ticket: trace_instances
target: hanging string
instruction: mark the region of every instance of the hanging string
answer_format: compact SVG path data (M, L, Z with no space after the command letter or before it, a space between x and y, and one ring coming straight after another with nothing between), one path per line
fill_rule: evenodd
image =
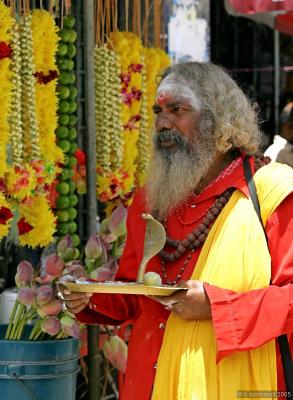
M160 42L161 24L161 20L160 11L161 1L159 0L154 0L154 42L155 47L160 47Z
M141 2L140 0L136 0L137 2L137 34L141 39Z
M49 3L49 12L52 16L53 15L54 5L54 0L50 0Z
M64 0L61 0L61 10L60 23L62 29L63 27L64 11Z
M43 0L40 0L40 9L43 9Z
M105 36L106 34L106 39L108 38L111 30L111 0L106 0L106 29Z
M101 44L101 34L102 16L102 1L104 0L97 0L96 5L96 43L99 47Z
M17 7L19 16L23 15L22 14L22 4L21 0L17 0Z
M117 31L118 29L118 0L114 0L114 6L115 10L114 17L114 30Z
M128 33L129 27L129 0L125 0L125 31L127 31Z
M147 47L148 45L148 24L150 9L149 0L145 0L145 13L143 25L143 38L144 46Z
M11 12L14 17L16 14L16 0L11 0L10 2Z
M132 18L132 32L135 34L137 34L136 24L137 20L136 18L137 8L137 1L135 0L133 0L133 5L132 9L133 7Z
M161 20L160 18L161 24L160 32L161 42L161 48L164 50L166 50L166 36L164 20L165 21L164 15L165 16L164 10L165 10L163 5L161 8Z

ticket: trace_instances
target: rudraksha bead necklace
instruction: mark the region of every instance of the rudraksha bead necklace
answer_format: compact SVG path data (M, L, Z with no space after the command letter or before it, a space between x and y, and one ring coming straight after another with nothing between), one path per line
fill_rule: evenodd
M190 233L182 240L173 240L167 236L166 242L166 246L174 248L175 252L167 252L166 250L162 250L159 254L161 262L162 277L166 284L171 285L176 285L181 278L184 271L190 260L195 250L203 245L209 233L213 223L223 208L230 198L235 189L233 188L229 188L221 195L220 195L208 210L201 223ZM188 250L189 252L174 281L170 281L167 275L166 262L174 262L183 256ZM166 231L166 223L164 222L163 224Z

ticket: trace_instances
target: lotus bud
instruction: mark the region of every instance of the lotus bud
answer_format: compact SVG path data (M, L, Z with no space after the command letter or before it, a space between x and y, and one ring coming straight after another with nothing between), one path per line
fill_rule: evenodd
M117 236L109 230L109 218L107 218L103 220L100 225L99 233L103 241L107 244L113 243L117 238Z
M15 276L15 280L17 287L24 286L30 286L32 281L34 270L31 264L27 261L23 261L18 264L17 268L17 272Z
M22 304L30 306L34 304L35 300L35 293L33 289L29 287L20 287L18 291L18 301Z
M127 358L128 349L126 344L121 338L116 335L112 336L108 339L108 340L104 342L103 349L104 354L107 359L111 362L111 364L121 372L125 374L126 370Z
M45 263L45 270L48 275L51 275L57 277L61 276L64 268L64 263L63 261L59 256L55 254L52 254L46 258Z
M85 249L85 251L86 257L92 260L95 260L99 258L102 254L102 244L100 239L98 235L94 234L92 234L87 242Z
M76 320L67 315L63 317L62 316L61 321L62 331L66 334L72 337L79 339L80 337L80 328Z
M94 270L90 273L90 278L100 282L106 281L110 281L114 280L115 275L118 269L118 265L115 259L111 259L109 262L101 267Z
M113 212L110 217L109 220L109 231L118 237L125 235L127 231L126 226L126 219L127 213L125 208L121 203Z
M68 248L72 248L73 247L73 243L72 239L70 235L65 235L62 240L58 243L57 250L57 254L61 257L62 257L62 253L64 253Z
M48 285L46 285L39 287L37 290L36 296L36 300L39 305L43 305L48 303L53 299L54 293L53 289L52 287Z
M41 326L42 331L49 334L50 335L54 336L55 335L59 332L61 328L61 324L58 318L53 316L51 316L43 319Z
M72 260L76 258L75 255L76 254L75 250L78 250L72 247L70 247L66 249L62 254L62 256L61 256L64 261L68 261Z
M59 300L55 299L53 299L48 303L37 307L37 312L42 318L46 316L56 316L62 309L62 304Z

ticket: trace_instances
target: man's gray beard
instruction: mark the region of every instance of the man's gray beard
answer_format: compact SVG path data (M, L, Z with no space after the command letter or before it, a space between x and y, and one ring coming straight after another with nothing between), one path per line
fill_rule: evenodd
M185 143L181 145L177 143L176 148L166 148L158 146L158 140L155 139L155 146L152 161L151 159L146 187L146 198L148 207L151 213L161 220L164 220L172 210L183 204L194 192L200 182L204 178L211 167L215 158L216 150L213 136L210 132L197 134L195 143L189 143L181 136Z

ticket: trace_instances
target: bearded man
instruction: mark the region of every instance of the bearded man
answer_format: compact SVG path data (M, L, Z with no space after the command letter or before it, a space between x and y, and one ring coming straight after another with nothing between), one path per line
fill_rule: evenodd
M94 294L90 296L64 291L67 306L85 323L121 324L126 321L133 321L133 330L129 343L128 360L122 398L129 400L192 400L231 400L246 394L240 391L266 390L271 391L284 390L284 379L275 338L286 333L292 346L293 314L293 250L291 245L293 229L292 195L293 173L290 167L275 163L268 163L265 158L257 156L261 137L254 108L234 81L220 68L212 64L191 62L174 65L166 70L159 85L154 110L156 117L156 132L154 136L154 153L146 186L136 196L129 210L127 219L128 237L116 279L126 281L136 281L138 268L142 258L145 227L141 214L148 211L164 224L168 238L164 250L148 263L147 270L160 274L164 284L174 285L183 284L189 289L177 292L168 298L113 294ZM256 187L265 233L253 205L244 171L244 163L251 170Z

